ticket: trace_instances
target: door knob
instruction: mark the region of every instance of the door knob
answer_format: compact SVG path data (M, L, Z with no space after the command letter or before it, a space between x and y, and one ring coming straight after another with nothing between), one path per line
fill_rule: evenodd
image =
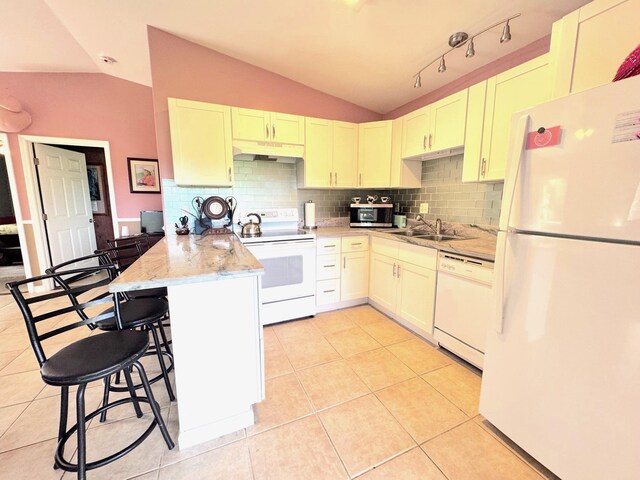
M93 218L89 219L89 223L93 223L95 221L92 219Z

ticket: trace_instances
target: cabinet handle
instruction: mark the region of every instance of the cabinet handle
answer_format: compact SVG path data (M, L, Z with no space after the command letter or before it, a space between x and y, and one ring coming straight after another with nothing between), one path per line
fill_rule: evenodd
M486 170L486 160L483 156L481 164L481 175L484 179L485 176Z
M356 242L358 243L353 243L350 245L355 246L362 245L362 242Z
M393 276L396 277L396 271L397 267L395 262L393 265Z
M359 184L361 187L362 183L362 175L360 172L359 177Z
M325 245L324 248L335 248L336 245L334 244L330 244L332 245Z
M426 150L427 148L427 137L426 133L423 137L423 150Z
M400 264L398 264L397 271L397 278L400 278L400 268L401 268Z
M332 174L330 171L330 187L332 184Z
M232 176L231 167L229 167L228 170L229 181L232 181Z
M337 172L335 172L334 177L334 185L338 186L337 185Z
M429 134L429 148L431 151L432 145L432 134Z
M266 124L266 133L265 133L267 140L269 137L269 124Z
M346 257L343 257L343 269L346 269Z
M335 289L330 289L332 290L324 290L323 293L330 293L335 291Z
M274 139L275 141L276 135L275 125L272 125L272 139Z
M324 265L325 268L331 268L335 267L335 264L332 264L328 265Z

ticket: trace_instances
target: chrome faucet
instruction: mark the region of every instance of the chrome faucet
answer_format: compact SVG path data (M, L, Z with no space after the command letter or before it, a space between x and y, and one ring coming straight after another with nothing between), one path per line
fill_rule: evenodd
M442 231L442 222L440 218L437 218L435 223L435 227L433 226L424 219L421 215L417 215L416 218L417 221L420 221L431 228L435 233L437 235L441 235Z

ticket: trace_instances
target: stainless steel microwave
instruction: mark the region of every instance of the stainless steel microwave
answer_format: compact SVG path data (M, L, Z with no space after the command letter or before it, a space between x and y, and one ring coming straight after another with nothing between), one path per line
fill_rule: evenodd
M393 227L393 204L389 203L375 204L350 204L350 227Z

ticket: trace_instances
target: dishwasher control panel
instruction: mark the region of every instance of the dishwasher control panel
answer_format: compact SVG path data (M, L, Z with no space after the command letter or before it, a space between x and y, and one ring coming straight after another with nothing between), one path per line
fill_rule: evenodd
M439 252L438 259L438 271L445 272L490 285L492 283L493 269L493 262L473 258L444 252Z

